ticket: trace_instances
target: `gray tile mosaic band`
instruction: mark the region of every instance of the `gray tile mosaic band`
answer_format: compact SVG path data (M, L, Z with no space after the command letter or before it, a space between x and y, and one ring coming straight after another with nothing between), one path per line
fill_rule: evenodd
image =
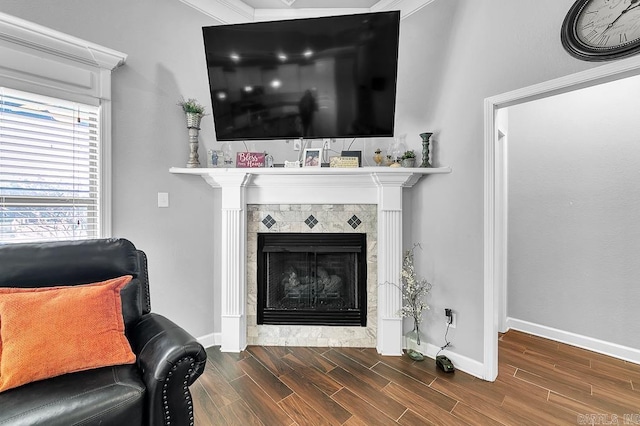
M318 224L318 220L312 215L310 215L305 221L305 222L310 229L312 229Z
M275 226L276 222L271 216L272 215L267 215L262 221L262 222L269 230L274 224Z
M354 229L355 229L363 222L355 215L353 215L348 221L347 223Z

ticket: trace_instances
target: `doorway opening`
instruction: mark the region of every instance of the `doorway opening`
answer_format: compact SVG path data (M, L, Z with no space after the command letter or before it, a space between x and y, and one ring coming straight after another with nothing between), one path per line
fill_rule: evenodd
M498 376L498 332L504 330L505 302L506 298L507 222L506 164L505 146L499 123L505 109L519 104L613 81L640 74L640 57L633 57L604 65L585 71L486 99L484 104L485 120L484 150L485 154L484 205L484 361L483 379L493 381Z

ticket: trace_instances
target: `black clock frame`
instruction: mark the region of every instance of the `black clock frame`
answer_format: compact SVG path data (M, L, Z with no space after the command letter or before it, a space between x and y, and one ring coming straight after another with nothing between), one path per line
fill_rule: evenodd
M578 38L576 27L578 19L582 11L591 0L577 0L569 10L563 22L561 30L561 42L566 51L573 56L578 59L590 61L607 61L631 56L640 52L640 39L636 39L613 47L595 47L587 45Z

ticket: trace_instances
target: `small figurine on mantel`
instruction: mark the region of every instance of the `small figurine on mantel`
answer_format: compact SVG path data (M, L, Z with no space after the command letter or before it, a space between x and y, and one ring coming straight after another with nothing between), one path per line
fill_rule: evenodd
M382 164L383 160L383 156L380 148L377 148L373 157L374 161L376 164L376 166L380 166Z

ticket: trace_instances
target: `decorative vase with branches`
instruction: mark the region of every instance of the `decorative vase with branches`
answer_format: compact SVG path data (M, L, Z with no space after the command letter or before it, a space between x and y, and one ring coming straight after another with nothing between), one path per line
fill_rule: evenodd
M420 245L416 244L412 249L406 251L403 258L403 262L401 274L402 286L402 307L400 312L403 317L409 317L413 319L414 326L414 330L416 334L416 343L420 346L420 324L422 321L422 315L425 310L430 309L425 300L433 285L425 279L418 276L415 271L414 258L414 249Z

